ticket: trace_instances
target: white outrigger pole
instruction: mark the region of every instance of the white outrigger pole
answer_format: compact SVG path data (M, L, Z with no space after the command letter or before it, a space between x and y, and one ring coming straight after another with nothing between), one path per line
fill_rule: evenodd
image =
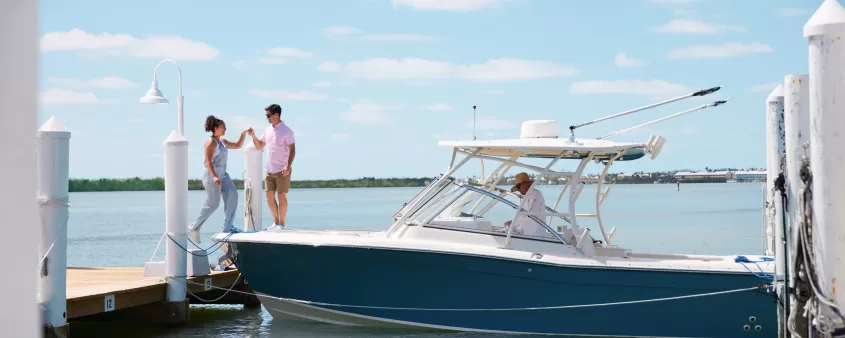
M615 132L602 137L596 138L600 140L604 139L620 134L636 129L676 117L692 112L705 109L710 107L714 107L718 106L727 102L730 98L726 99L717 101L707 104L678 113L660 118L652 121L648 122L632 127Z
M725 86L717 86L707 89L701 90L674 98L626 111L580 124L576 125L572 125L569 127L570 131L570 141L574 141L574 130L581 127L597 123L603 121L623 116L637 112L653 108L675 102L694 97L702 97L714 93Z

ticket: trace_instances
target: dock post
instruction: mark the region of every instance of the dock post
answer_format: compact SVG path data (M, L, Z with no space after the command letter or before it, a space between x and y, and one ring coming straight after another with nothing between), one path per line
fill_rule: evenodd
M782 169L782 156L784 152L785 144L783 124L783 86L779 84L766 99L766 142L767 176L765 192L766 210L764 222L766 230L766 245L765 249L767 255L776 254L776 244L778 241L780 233L779 226L782 222L780 215L782 208L778 198L773 198L773 192L775 188L775 182L778 175Z
M263 151L256 148L250 140L244 148L244 208L245 214L244 229L248 231L258 231L263 230L262 221L263 200L264 196L262 185L263 179L262 175L263 171Z
M37 197L40 207L41 241L39 247L39 276L40 296L38 300L43 309L45 337L68 337L66 293L67 257L67 227L69 220L68 200L69 196L69 143L71 134L56 118L52 117L37 130Z
M783 287L784 283L785 254L782 246L784 218L783 209L783 201L781 193L776 185L778 178L784 170L785 161L784 98L783 85L778 85L766 99L766 133L767 181L766 185L767 209L767 227L771 229L766 234L772 233L773 237L767 240L767 245L774 254L775 258L775 278L774 282L775 292L781 297L785 295ZM778 315L779 333L784 333L779 329L784 327L783 317L784 309L778 305L777 310Z
M788 255L780 257L788 259L786 287L806 295L807 290L797 290L795 265L799 224L802 220L799 200L801 192L804 187L800 175L802 160L805 155L804 146L810 139L809 116L809 74L791 74L786 76L784 81L785 91L784 105L785 109L784 118L786 149L786 168L785 172L787 187L787 201L786 212L788 216L787 250L785 251ZM805 305L801 297L797 297L792 293L787 293L787 297L782 297L786 302L787 313L803 314ZM795 326L796 332L807 332L808 328L805 321L799 321ZM788 329L781 325L781 329L788 338Z
M37 337L40 327L37 305L33 296L37 290L37 278L32 269L40 258L35 249L38 243L37 206L32 194L36 189L36 156L32 145L33 131L38 128L39 30L39 1L13 0L0 2L0 28L4 33L0 34L0 89L0 113L4 126L0 138L3 156L9 161L0 171L6 179L0 193L0 209L4 222L0 226L4 232L13 236L4 241L5 252L13 256L4 261L4 277L0 279L0 289L3 294L1 324L3 337Z
M166 324L182 324L188 321L187 279L187 231L188 223L187 210L188 176L188 139L174 131L164 141L166 231L169 238L166 245L165 272L167 283L165 308L168 313Z
M831 300L840 307L845 306L845 251L845 210L842 206L845 201L845 177L841 174L845 165L845 90L845 40L845 8L835 0L825 0L804 27L803 33L809 44L809 93L811 134L810 167L812 174L812 202L813 231L812 236L817 268L815 276L818 280L822 296ZM812 322L822 321L831 324L836 315L826 306L821 307L829 310L823 312L821 317L814 317Z

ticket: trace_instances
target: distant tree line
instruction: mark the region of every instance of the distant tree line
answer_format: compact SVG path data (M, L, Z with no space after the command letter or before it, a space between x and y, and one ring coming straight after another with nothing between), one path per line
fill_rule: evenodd
M303 188L349 188L402 187L421 187L434 178L383 178L366 177L355 179L311 180L291 181L291 189ZM69 192L76 192L133 191L163 191L165 187L163 178L156 178L144 179L137 177L125 179L69 179ZM188 184L188 190L205 190L200 179L189 179ZM232 179L237 189L243 189L244 181L240 179Z

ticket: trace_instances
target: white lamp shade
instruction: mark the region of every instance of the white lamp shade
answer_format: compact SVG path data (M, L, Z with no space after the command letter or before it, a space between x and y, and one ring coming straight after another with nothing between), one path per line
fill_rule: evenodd
M166 98L163 97L160 91L156 88L151 88L144 97L140 98L140 103L145 104L165 104L169 102Z

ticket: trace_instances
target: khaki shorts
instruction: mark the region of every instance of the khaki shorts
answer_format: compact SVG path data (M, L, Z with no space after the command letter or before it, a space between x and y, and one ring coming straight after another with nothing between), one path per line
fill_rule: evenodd
M264 179L265 185L265 191L271 191L287 193L289 191L291 183L291 177L292 169L287 176L283 176L282 172L274 173L270 173L266 174Z

